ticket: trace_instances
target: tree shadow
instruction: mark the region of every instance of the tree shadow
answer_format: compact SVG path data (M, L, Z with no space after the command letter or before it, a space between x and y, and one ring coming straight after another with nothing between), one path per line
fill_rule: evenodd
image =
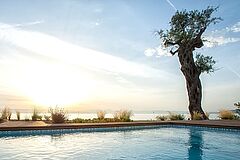
M202 152L203 144L202 132L194 129L190 129L189 136L189 146L190 146L188 150L188 160L202 160L203 150Z

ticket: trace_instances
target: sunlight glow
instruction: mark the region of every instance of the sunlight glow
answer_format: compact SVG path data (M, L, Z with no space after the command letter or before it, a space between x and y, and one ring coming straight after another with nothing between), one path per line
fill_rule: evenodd
M4 78L4 82L8 83L4 86L10 86L18 93L32 100L34 105L40 105L47 106L60 105L64 106L71 105L76 105L79 103L101 99L104 97L108 97L106 101L109 101L109 97L119 102L121 97L127 97L128 92L136 89L134 84L129 82L124 76L128 77L157 78L165 80L173 79L174 76L165 71L153 68L143 64L131 61L102 52L95 50L82 47L62 40L50 35L40 32L25 30L14 25L4 24L0 23L0 41L5 44L3 48L7 54L0 59L0 70ZM121 86L119 88L118 83L126 85L127 87ZM129 88L130 85L135 88Z
M26 96L30 98L35 104L46 106L61 105L69 105L77 103L87 99L90 93L93 86L90 80L87 80L82 74L78 72L62 66L45 64L46 65L33 65L33 63L30 67L24 66L20 71L21 76L13 78L19 80L13 82L16 88L20 91Z

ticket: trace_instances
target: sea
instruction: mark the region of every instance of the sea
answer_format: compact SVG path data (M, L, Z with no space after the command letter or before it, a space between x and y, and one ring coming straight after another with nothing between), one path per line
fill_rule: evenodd
M133 113L131 117L131 119L136 121L145 120L156 120L156 117L160 115L162 116L166 116L169 115L169 112L167 112L163 111L165 112L161 112L143 113L144 112L138 113ZM97 113L88 113L74 112L73 112L66 113L66 115L68 120L72 120L76 118L89 119L97 118ZM31 120L32 113L28 112L24 113L20 113L20 120L27 120L27 119ZM213 113L209 113L209 119L219 119L218 114L217 112L211 112ZM191 117L190 116L189 113L185 112L170 112L173 113L180 114L184 115L186 120ZM113 114L115 113L107 113L105 116L105 118L113 118ZM11 120L16 120L17 118L16 113L12 113ZM50 113L46 112L47 113L39 113L39 115L43 116L43 120L44 119L44 115L46 115L50 116Z

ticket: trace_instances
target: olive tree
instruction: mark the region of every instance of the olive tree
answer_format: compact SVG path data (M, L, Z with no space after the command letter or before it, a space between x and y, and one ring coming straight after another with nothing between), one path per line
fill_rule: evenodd
M200 74L204 72L209 73L214 71L213 64L214 66L215 62L211 56L205 56L197 53L195 59L194 56L195 50L204 46L203 41L206 41L201 37L210 24L215 24L222 20L220 17L212 17L213 12L217 10L217 7L209 7L206 9L201 11L197 10L189 11L177 11L172 17L170 23L170 29L157 31L157 35L159 35L164 47L168 48L170 53L173 55L177 54L181 66L181 70L184 76L186 81L186 85L188 94L189 104L188 108L192 119L194 113L201 113L201 119L208 119L203 110L201 106L202 94L202 87L200 79Z

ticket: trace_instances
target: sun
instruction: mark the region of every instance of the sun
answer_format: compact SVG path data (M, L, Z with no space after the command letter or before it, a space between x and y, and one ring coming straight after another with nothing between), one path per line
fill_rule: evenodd
M22 65L22 68L19 68L18 74L15 77L16 81L13 82L16 88L25 96L32 101L33 104L37 105L51 107L49 106L60 105L66 107L66 106L79 103L84 101L88 99L93 90L94 85L93 81L89 79L87 75L79 69L60 64L48 63L43 63L35 62L34 64Z

